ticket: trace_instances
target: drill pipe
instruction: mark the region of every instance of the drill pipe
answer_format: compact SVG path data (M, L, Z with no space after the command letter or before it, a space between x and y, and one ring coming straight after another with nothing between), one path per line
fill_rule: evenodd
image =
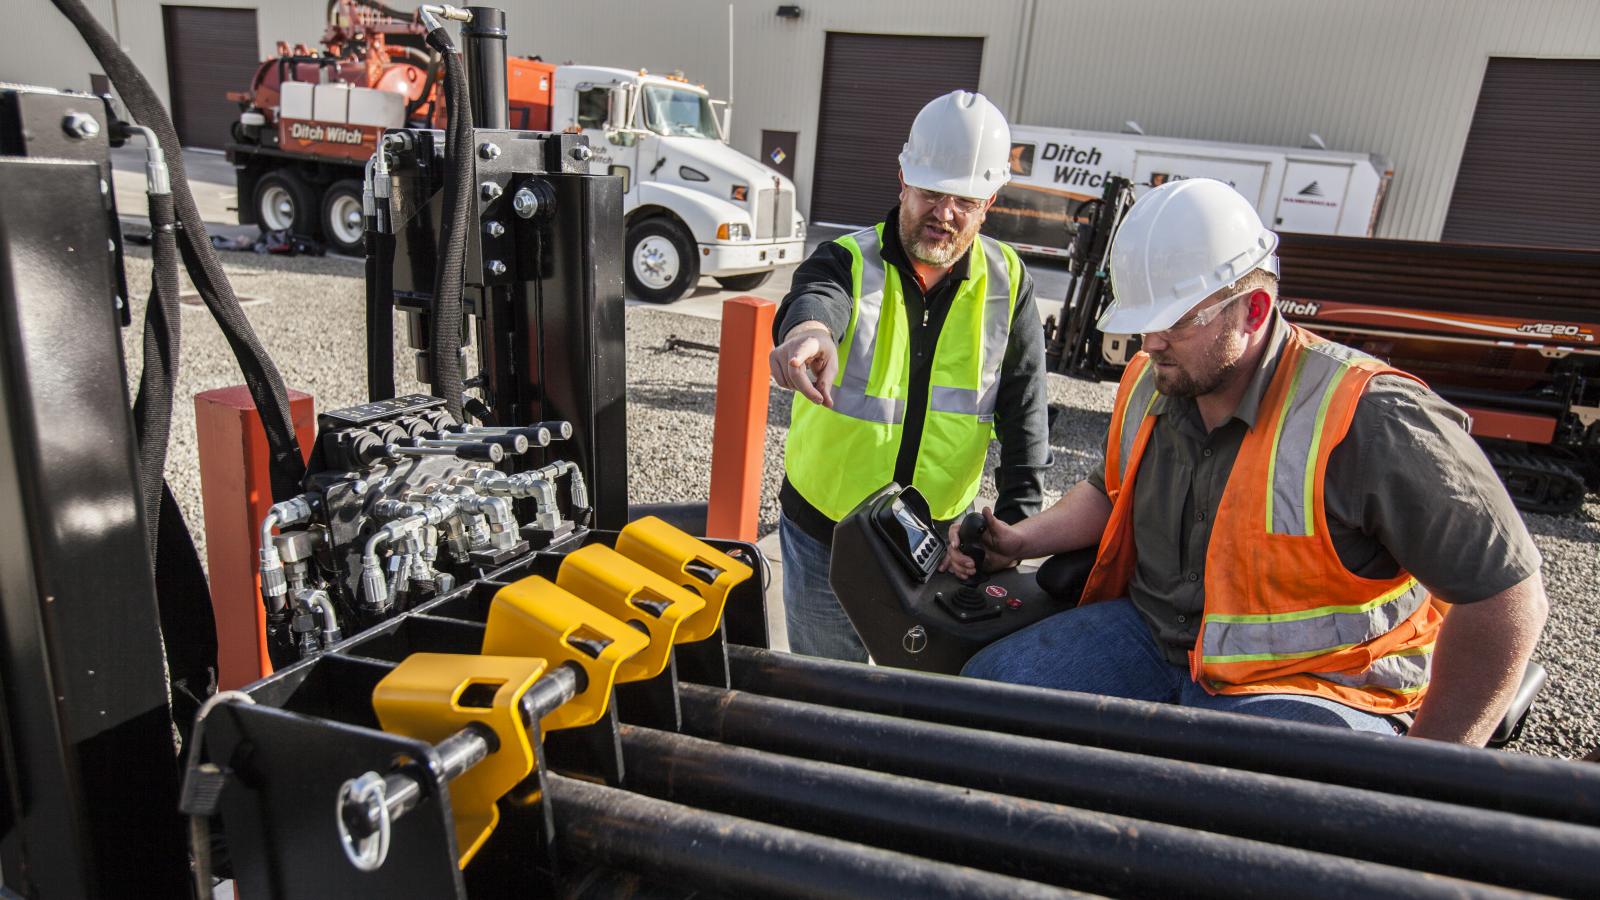
M1044 883L1123 896L1188 896L1229 898L1303 896L1323 897L1513 895L1434 875L1217 834L919 780L726 745L668 732L625 725L620 731L630 789L666 800Z
M619 867L730 896L814 898L819 897L1028 898L1083 896L1062 889L730 816L701 810L553 774L548 789L556 825L556 846L565 862Z
M806 657L741 646L728 647L734 687L765 695L946 724L1301 778L1572 822L1600 826L1600 767L1586 768L1559 761L1422 740L1402 741L1298 723L1071 692L1001 684Z
M680 689L685 734L763 750L1254 839L1527 890L1593 897L1600 888L1600 829L1296 779L871 714L687 684Z

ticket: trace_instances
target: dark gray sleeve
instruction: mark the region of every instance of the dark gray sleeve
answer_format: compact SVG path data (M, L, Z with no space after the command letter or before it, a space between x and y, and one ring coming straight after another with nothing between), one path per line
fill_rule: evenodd
M1540 555L1508 495L1479 446L1469 434L1466 415L1413 380L1380 375L1370 381L1354 416L1349 433L1330 456L1325 494L1331 529L1342 524L1371 536L1398 563L1440 599L1450 603L1469 603L1488 598L1522 581L1540 569Z
M780 344L790 328L807 321L820 321L828 326L836 343L841 339L848 324L852 307L851 253L835 241L825 241L795 270L790 289L774 318L774 344Z
M995 428L1000 444L1000 463L995 472L997 495L995 517L1014 524L1039 512L1042 500L1043 473L1052 462L1049 442L1043 332L1034 296L1033 280L1024 267L998 390Z
M1104 465L1103 460L1098 466L1090 470L1085 480L1094 487L1102 494L1108 496L1108 492L1106 487L1104 473Z

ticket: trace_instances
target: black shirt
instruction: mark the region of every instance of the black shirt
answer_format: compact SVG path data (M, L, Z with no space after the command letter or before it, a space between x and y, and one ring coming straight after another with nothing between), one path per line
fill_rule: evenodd
M1038 512L1042 496L1042 472L1050 463L1042 329L1033 295L1033 281L1023 268L996 400L995 428L1000 444L1000 463L995 472L998 497L994 514L1012 524ZM886 216L881 246L883 260L899 269L910 332L909 394L894 478L900 484L911 484L926 413L933 355L952 300L964 281L974 276L970 249L925 296L900 240L898 206ZM791 288L774 320L774 341L779 344L790 329L808 320L827 325L836 344L841 340L853 307L850 252L834 241L826 241L795 270ZM785 515L812 538L830 544L835 522L804 499L785 476L778 499Z

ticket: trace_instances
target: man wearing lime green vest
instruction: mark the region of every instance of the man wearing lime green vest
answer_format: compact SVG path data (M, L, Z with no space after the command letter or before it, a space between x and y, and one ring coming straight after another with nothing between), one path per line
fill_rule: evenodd
M1117 392L1101 472L1076 485L1051 509L1019 524L992 521L984 535L987 566L1097 545L1096 562L1077 606L984 647L964 667L967 676L1315 723L1392 735L1394 714L1416 713L1408 735L1482 745L1493 733L1516 690L1547 615L1538 552L1491 466L1468 432L1466 417L1412 376L1285 321L1276 311L1278 236L1263 225L1251 203L1225 183L1198 178L1166 183L1138 199L1112 239L1110 270L1115 300L1097 324L1107 334L1141 334L1142 350L1127 367ZM970 574L974 562L956 549L945 562L956 575Z
M774 381L795 392L786 449L779 524L786 620L791 651L863 662L868 655L828 584L832 527L869 494L891 481L917 486L940 521L958 518L976 498L992 438L1000 439L994 514L1004 521L1020 521L1040 507L1042 470L1049 462L1042 332L1029 276L1012 248L978 233L998 190L1009 179L1010 129L1000 111L982 95L958 90L929 102L917 116L900 158L901 202L880 224L823 244L796 270L791 291L776 317L771 365Z

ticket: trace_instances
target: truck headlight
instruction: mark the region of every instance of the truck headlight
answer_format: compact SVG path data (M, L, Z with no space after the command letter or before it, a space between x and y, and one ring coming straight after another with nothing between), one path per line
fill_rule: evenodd
M804 219L796 219L793 231L794 237L802 240L806 234L806 225Z
M750 225L743 223L722 223L717 230L717 239L725 241L729 240L738 241L749 240L751 236Z

